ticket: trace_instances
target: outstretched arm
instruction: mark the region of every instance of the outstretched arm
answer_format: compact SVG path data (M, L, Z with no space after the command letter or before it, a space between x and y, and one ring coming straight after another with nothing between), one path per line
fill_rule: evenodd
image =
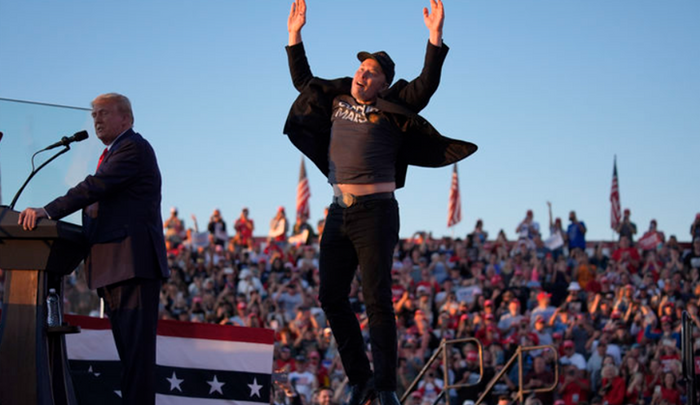
M444 10L442 0L430 0L430 13L427 8L423 9L424 20L430 34L429 40L432 45L439 47L442 45L442 33L444 21Z
M392 86L389 91L383 95L384 99L394 102L398 101L406 107L416 113L420 112L428 103L430 99L439 86L442 66L449 49L442 41L442 35L444 20L444 12L442 0L430 0L430 11L424 7L423 12L425 24L429 31L429 40L422 72L419 76L406 85L399 85L402 81L397 81L396 86Z
M191 217L193 221L194 227L194 231L198 233L199 231L198 226L197 219L195 214L192 214Z
M306 7L305 0L295 0L291 7L290 13L288 18L289 46L292 46L302 42L301 31L306 22Z
M291 78L295 88L301 92L313 77L305 52L301 36L301 30L306 22L306 5L305 0L294 0L290 12L288 20L289 42L286 48Z

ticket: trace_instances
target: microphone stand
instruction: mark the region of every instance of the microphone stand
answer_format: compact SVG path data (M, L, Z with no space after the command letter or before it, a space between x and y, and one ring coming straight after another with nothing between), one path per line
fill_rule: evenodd
M26 180L16 194L13 199L9 207L9 208L13 210L16 202L22 192L29 182L39 170L40 170L59 156L65 153L70 150L70 146L66 144L64 148L46 161L37 168L32 170L32 171ZM37 152L32 156L32 162L35 155L45 150L41 150Z

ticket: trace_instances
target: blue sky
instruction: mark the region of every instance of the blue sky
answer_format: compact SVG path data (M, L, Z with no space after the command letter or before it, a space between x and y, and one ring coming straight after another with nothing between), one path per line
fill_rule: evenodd
M686 242L691 221L700 209L696 169L700 135L700 4L697 0L537 1L484 1L446 0L445 42L450 48L440 87L423 114L443 134L479 144L479 152L459 164L463 219L454 229L445 227L451 168L434 169L410 168L406 187L397 193L402 215L401 237L426 229L436 235L465 236L480 217L493 237L502 228L510 238L528 208L544 227L547 222L547 200L553 203L554 215L566 219L571 209L588 225L590 239L611 239L608 199L614 158L617 154L622 206L629 207L641 233L655 217L660 229ZM284 48L287 41L286 21L291 1L225 1L23 2L0 0L0 97L86 107L99 93L118 92L131 98L136 118L135 129L150 140L157 152L164 180L163 212L176 205L189 226L194 213L203 225L216 206L231 224L244 206L249 207L259 235L264 235L278 205L292 213L301 155L282 134L283 121L296 94L289 79ZM308 0L308 21L302 35L314 74L329 78L352 75L359 64L354 56L361 50L386 50L397 64L397 77L414 78L421 69L427 35L421 12L428 0L357 0L352 2ZM7 204L28 173L31 153L66 135L87 128L92 136L38 174L16 206L41 206L92 171L102 148L96 139L87 113L0 102L0 130L6 134L0 146L3 203ZM330 200L331 190L321 173L307 160L311 189L311 214L314 224Z

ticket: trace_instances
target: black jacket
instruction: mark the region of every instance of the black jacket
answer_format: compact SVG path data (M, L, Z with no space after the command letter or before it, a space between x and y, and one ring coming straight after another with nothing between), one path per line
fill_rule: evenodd
M407 166L440 167L454 163L474 153L478 149L475 144L442 136L418 112L426 106L439 84L443 62L449 49L445 44L438 48L428 43L423 70L420 75L410 83L402 79L381 93L376 103L376 107L390 118L406 136L396 163L396 184L398 189L405 185ZM306 57L303 42L293 46L286 47L291 75L294 85L300 93L290 109L284 129L293 144L305 155L327 176L329 172L328 154L331 129L332 103L336 96L342 94L351 94L352 77L329 80L321 79L313 76Z

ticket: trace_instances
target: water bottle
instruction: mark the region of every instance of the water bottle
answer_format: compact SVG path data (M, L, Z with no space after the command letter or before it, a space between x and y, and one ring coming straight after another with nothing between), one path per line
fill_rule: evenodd
M54 288L51 288L48 295L46 299L47 305L47 325L50 327L57 327L62 325L62 317L60 309L59 297Z

